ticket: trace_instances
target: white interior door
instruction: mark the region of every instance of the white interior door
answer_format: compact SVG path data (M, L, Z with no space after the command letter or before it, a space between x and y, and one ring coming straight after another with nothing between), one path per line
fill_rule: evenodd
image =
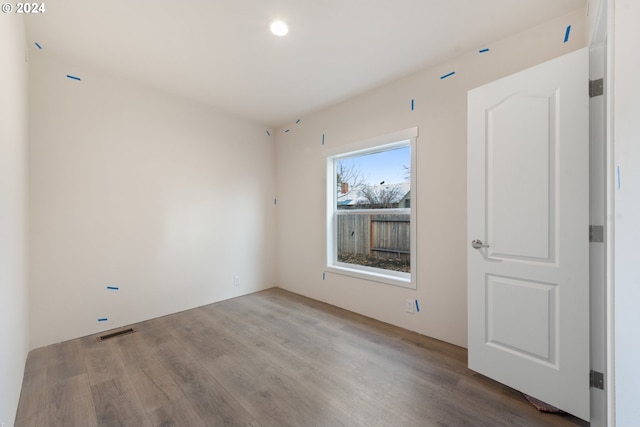
M589 210L588 49L583 49L470 91L468 96L468 326L469 368L586 420L590 418L589 357ZM470 244L475 239L484 245L476 249Z

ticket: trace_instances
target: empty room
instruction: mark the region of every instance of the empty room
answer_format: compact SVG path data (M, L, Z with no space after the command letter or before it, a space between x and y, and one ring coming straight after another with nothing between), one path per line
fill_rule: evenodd
M632 144L640 134L637 78L640 6L630 0L395 0L236 0L193 1L56 0L32 3L3 2L0 17L0 426L639 426L640 346L636 340L638 281L640 155Z

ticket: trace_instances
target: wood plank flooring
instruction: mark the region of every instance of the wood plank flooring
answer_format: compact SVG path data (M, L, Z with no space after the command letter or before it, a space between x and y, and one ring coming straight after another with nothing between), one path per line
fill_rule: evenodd
M555 427L584 426L589 424L570 416L539 413L517 392L468 370L466 366L466 350L278 289L265 291L133 325L135 333L98 342L95 335L34 350L29 354L16 422L17 427L66 426L145 426L340 427L406 426L432 427L488 426Z

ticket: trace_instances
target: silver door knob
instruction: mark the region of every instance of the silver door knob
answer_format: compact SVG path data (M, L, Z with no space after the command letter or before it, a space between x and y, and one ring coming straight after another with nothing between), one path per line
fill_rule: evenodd
M487 248L489 247L489 245L485 245L481 240L476 239L471 242L471 245L474 249Z

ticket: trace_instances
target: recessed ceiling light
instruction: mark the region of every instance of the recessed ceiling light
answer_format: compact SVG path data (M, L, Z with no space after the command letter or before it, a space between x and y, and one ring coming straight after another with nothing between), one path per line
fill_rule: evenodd
M270 29L272 33L278 36L285 36L288 32L289 30L287 25L285 22L277 20L278 21L273 21L270 26Z

